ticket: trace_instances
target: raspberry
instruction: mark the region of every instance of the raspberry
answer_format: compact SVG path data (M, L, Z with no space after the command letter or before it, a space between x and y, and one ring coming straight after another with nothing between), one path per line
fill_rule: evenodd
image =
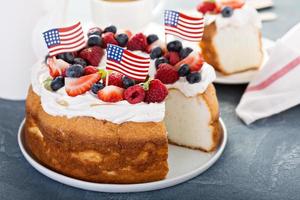
M133 50L138 50L145 51L147 48L147 40L146 36L142 33L137 33L139 34L134 35L129 41L127 45L127 48L130 50L135 51Z
M171 51L167 53L165 57L170 61L168 62L172 65L175 65L180 61L180 57L178 53L173 51Z
M132 86L125 90L124 95L124 99L125 99L131 104L135 104L139 103L143 101L145 97L145 92L143 88L139 85L136 85Z
M205 2L200 3L197 7L197 9L198 11L203 13L204 14L208 12L213 12L216 8L217 6L215 2L203 1Z
M155 78L160 80L162 83L167 84L171 84L175 82L179 79L179 76L177 71L174 67L169 64L164 63L159 65L159 68L156 73Z
M101 47L95 46L93 47L89 47L82 50L79 54L80 58L81 58L87 61L90 65L94 66L98 66L104 54L103 49Z
M107 48L107 45L110 44L118 45L118 43L114 36L114 33L110 32L106 32L108 33L103 34L102 42L102 46L103 48Z
M158 103L163 102L168 94L168 90L164 84L159 80L157 79L155 79L151 81L149 85L149 89L146 93L144 101L148 103Z
M123 87L123 83L122 79L123 75L119 73L115 72L113 72L113 73L109 75L109 77L108 84L110 85L114 85L119 87Z

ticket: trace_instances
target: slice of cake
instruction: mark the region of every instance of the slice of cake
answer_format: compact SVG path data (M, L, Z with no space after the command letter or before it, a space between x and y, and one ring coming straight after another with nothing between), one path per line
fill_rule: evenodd
M249 7L239 0L237 1L232 0L230 1L224 1L220 3L208 2L204 2L199 5L198 10L205 14L205 26L203 38L200 44L204 59L218 71L225 75L241 72L253 69L257 69L260 67L263 60L263 55L261 37L261 21L257 12L254 8Z
M189 47L183 47L181 42L177 40L168 43L167 50L161 49L156 48L152 50L151 54L155 61L156 72L154 76L166 84L169 89L169 94L166 100L166 112L165 121L168 132L168 139L170 143L194 149L202 150L208 152L214 151L218 146L222 134L220 129L219 118L219 108L215 90L212 82L215 78L215 71L210 65L204 62L199 52ZM162 50L164 53L158 53Z

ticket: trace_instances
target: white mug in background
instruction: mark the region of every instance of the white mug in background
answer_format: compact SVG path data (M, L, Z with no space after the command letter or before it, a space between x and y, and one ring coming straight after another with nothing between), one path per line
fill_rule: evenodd
M127 29L131 30L135 32L142 30L149 23L155 18L159 16L164 7L166 0L91 0L91 7L93 22L99 26L102 27L113 24L114 25L121 29Z

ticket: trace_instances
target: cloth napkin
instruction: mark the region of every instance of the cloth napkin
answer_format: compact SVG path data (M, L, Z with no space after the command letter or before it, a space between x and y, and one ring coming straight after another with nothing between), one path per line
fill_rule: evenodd
M236 109L237 115L248 125L257 120L263 118L279 113L292 107L300 104L300 23L299 23L289 31L280 39L276 43L269 51L270 56L268 61L250 83L242 97Z

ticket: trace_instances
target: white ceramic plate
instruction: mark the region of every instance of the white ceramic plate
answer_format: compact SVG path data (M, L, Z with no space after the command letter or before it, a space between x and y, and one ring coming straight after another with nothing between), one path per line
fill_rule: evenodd
M216 71L216 76L217 76L214 82L214 83L225 84L245 84L250 82L255 75L259 70L250 70L244 72L233 74L234 75L225 76L217 72ZM267 51L268 48L272 47L275 43L275 42L271 40L266 38L262 38L263 51L264 55L264 59L262 63L261 67L266 63L269 58Z
M176 146L172 145L169 145L169 156L168 161L170 170L166 179L159 181L147 183L135 184L105 184L89 182L76 179L60 174L47 168L35 160L26 149L24 145L23 138L23 128L25 120L21 123L19 128L18 135L18 141L21 151L28 162L37 170L41 173L50 178L64 184L78 188L94 191L103 192L121 193L126 192L138 192L155 190L164 188L176 185L184 182L188 180L197 176L205 171L215 163L219 158L223 152L227 142L227 131L224 122L220 119L221 126L223 130L223 137L221 143L219 147L215 152L211 153L206 153L199 151Z

